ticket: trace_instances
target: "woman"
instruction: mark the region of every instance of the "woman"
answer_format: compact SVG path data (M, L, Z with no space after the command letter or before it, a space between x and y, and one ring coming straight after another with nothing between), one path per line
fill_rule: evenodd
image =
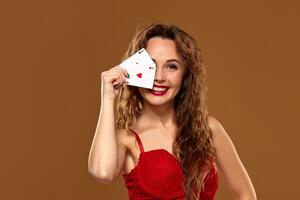
M89 156L88 168L90 174L102 183L110 183L122 175L128 190L129 199L185 199L190 200L199 199L204 200L213 199L218 187L218 178L217 171L223 174L224 178L236 199L256 199L255 190L230 138L219 121L213 117L208 115L207 107L205 103L207 88L205 82L205 76L206 72L201 59L201 53L195 39L175 25L163 23L156 23L136 32L123 59L128 58L141 48L145 48L155 63L156 69L153 89L130 86L125 84L128 74L125 68L117 66L101 73L101 110L95 134Z

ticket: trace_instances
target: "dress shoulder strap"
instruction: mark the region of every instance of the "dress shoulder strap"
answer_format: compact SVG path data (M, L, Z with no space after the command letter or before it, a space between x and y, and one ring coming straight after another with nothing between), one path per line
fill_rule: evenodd
M136 140L137 141L139 146L140 152L144 152L143 144L142 143L139 136L138 135L135 131L130 128L128 129L130 130L135 134Z

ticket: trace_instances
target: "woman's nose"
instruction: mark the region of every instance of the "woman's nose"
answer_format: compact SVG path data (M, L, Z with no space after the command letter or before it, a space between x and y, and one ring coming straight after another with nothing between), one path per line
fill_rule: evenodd
M157 81L161 81L165 80L165 75L163 69L159 67L156 68L155 76L155 80Z

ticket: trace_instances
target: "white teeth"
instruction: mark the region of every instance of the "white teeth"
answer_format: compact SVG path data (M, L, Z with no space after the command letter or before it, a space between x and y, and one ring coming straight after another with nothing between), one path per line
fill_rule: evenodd
M153 89L151 90L158 91L166 91L168 89L166 88L153 87Z

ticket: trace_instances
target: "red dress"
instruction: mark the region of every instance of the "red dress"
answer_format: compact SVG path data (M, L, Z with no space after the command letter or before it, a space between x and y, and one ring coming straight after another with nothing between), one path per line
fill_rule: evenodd
M184 190L183 181L184 175L180 163L177 158L166 150L162 149L156 149L145 152L141 141L137 133L131 129L135 134L140 150L140 154L137 165L128 173L122 174L128 191L128 196L129 200L184 200ZM200 193L200 200L213 200L218 187L218 177L216 169L212 167L212 169L208 176L206 177L204 187L205 187L204 191Z

